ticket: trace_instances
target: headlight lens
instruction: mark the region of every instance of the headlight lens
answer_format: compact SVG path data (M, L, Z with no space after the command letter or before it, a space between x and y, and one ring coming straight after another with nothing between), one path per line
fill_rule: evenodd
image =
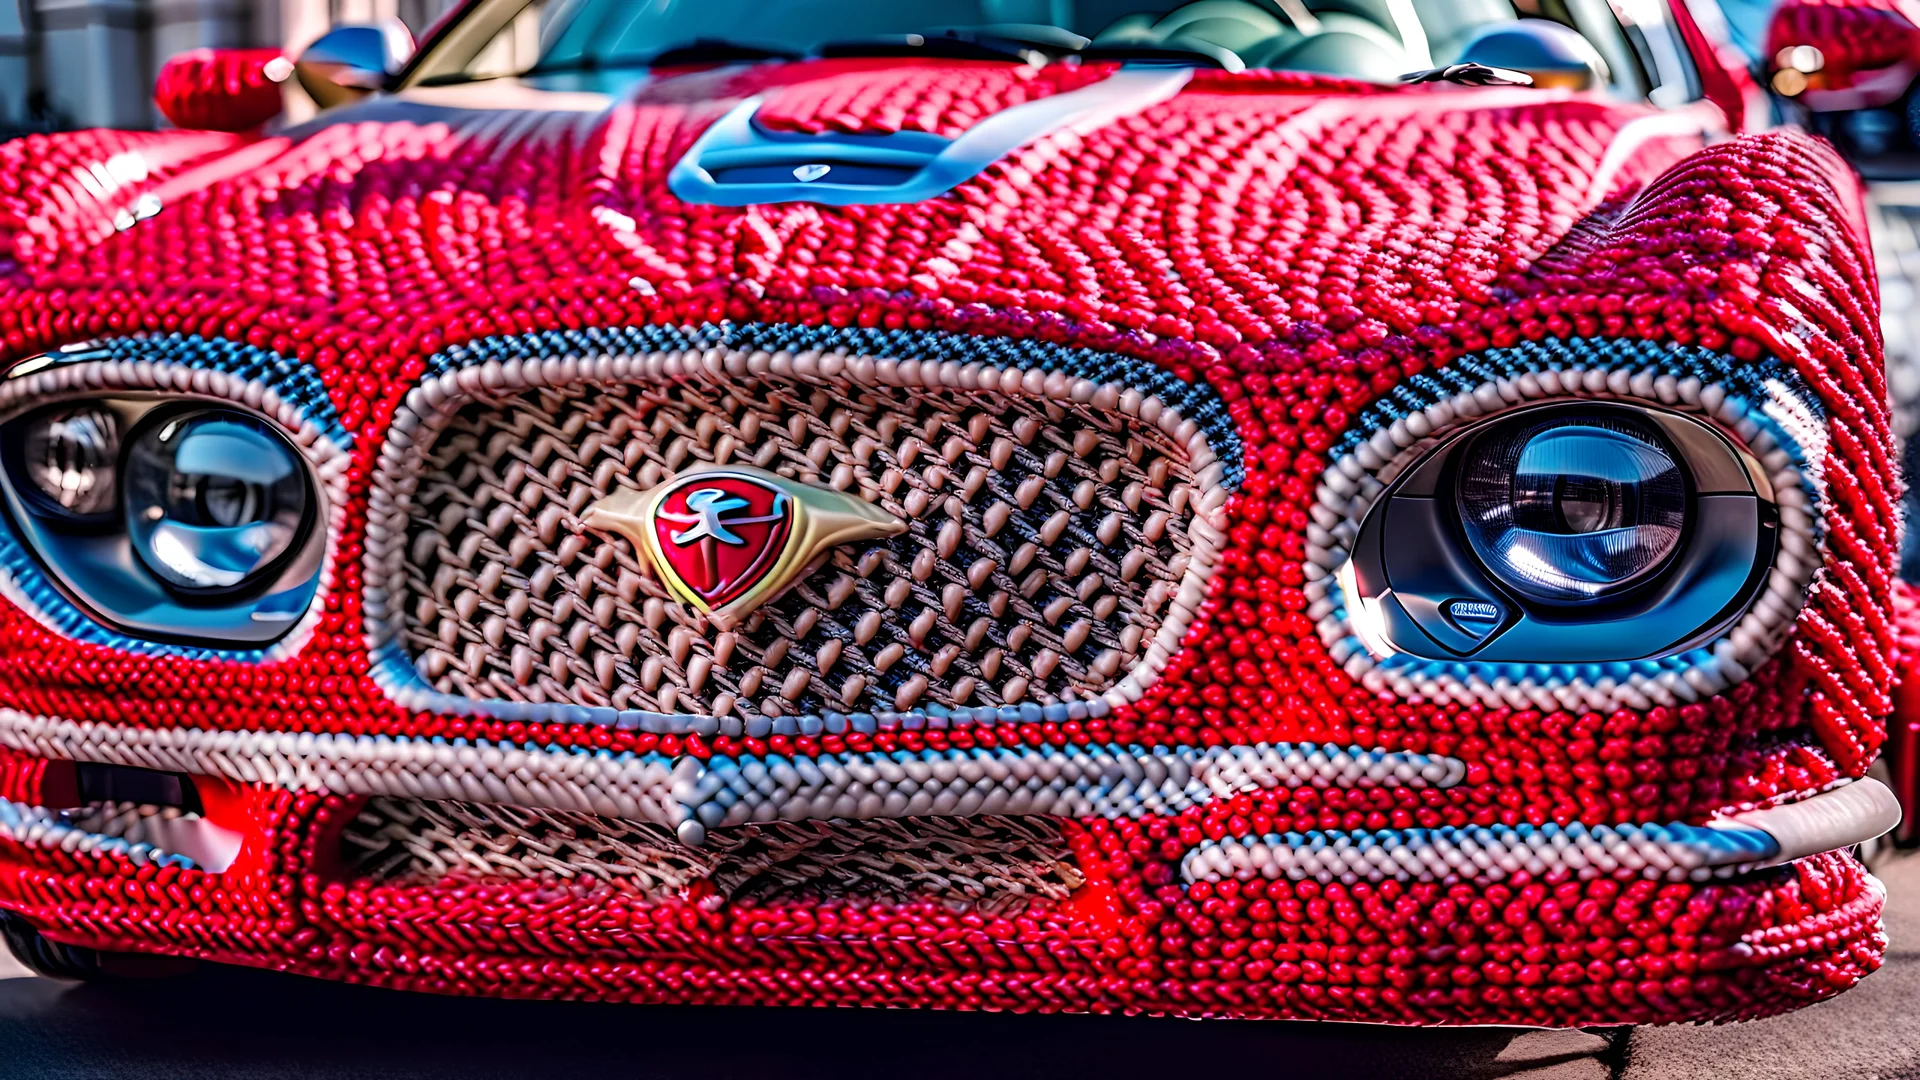
M1618 415L1564 418L1497 428L1469 448L1457 485L1459 511L1470 545L1489 570L1507 585L1528 596L1550 602L1584 601L1620 592L1658 570L1680 546L1688 506L1687 483L1673 452L1647 426Z
M49 408L24 419L19 446L19 466L36 494L72 516L86 518L110 513L116 500L116 470L120 447L120 432L117 417L103 406L84 404Z
M284 438L253 417L223 408L159 416L135 432L128 450L124 477L126 528L134 550L152 572L173 587L187 591L218 593L243 587L269 570L303 537L314 502L302 460Z

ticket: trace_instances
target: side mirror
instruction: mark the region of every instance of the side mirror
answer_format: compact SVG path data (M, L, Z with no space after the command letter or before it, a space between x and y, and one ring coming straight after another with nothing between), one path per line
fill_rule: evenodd
M1581 32L1547 19L1523 18L1509 23L1496 23L1474 35L1457 58L1458 63L1478 63L1492 68L1522 72L1532 78L1535 87L1588 91L1606 86L1611 75L1602 56Z
M337 26L308 46L293 66L301 86L320 107L327 108L353 101L385 88L389 79L400 71L415 48L411 33L397 20L385 20L377 24Z
M283 107L282 85L294 72L294 65L276 49L199 49L175 56L164 64L156 80L154 99L159 109L173 124L184 129L242 132L257 129L279 114Z

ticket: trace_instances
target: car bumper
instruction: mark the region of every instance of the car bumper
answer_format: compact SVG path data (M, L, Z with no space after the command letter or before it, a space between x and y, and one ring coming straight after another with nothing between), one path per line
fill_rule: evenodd
M456 994L681 1003L872 1005L1309 1018L1404 1023L1592 1024L1747 1018L1785 1011L1845 990L1881 962L1883 889L1844 848L1892 827L1899 811L1888 789L1869 779L1692 827L1408 830L1386 842L1295 833L1208 838L1180 828L1176 814L1108 815L1114 790L1145 791L1156 767L1163 803L1267 769L1331 791L1386 778L1444 784L1447 765L1293 748L1207 758L1186 767L1081 755L1080 775L1039 784L1024 802L958 808L974 817L884 818L886 799L865 803L868 821L716 824L712 844L687 848L660 818L701 785L686 771L623 787L592 769L515 748L463 747L443 755L396 740L171 733L133 740L121 731L117 754L162 769L192 763L202 811L194 820L60 817L19 799L0 805L0 902L60 941L103 949L191 956L390 987ZM943 863L942 846L899 841L926 822L1027 823L1018 870ZM907 845L885 866L808 853L824 871L766 856L771 841L730 845L721 836L878 829L850 847ZM85 726L16 720L8 742L85 754ZM818 890L820 875L890 877L893 889ZM59 759L14 754L14 793L30 768L49 786ZM864 790L839 793L856 814L884 779L847 777ZM507 826L460 843L446 837L477 822ZM368 836L410 835L367 860ZM683 865L654 852L710 851Z

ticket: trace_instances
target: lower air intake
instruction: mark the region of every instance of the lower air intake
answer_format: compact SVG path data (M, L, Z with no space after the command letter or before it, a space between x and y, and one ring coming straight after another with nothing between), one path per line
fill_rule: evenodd
M357 875L398 884L426 885L453 879L505 881L534 880L598 883L664 900L704 883L730 901L764 903L795 899L861 899L901 902L933 900L997 915L1064 900L1082 882L1058 825L1044 818L927 818L898 820L768 823L713 830L703 848L684 847L662 826L575 813L456 802L373 798L347 828L341 844L345 862Z

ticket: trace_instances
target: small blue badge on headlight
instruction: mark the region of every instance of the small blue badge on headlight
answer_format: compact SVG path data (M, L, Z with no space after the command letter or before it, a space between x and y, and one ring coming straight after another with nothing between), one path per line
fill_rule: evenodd
M1457 622L1483 623L1496 625L1504 619L1504 609L1499 605L1489 602L1470 600L1453 600L1447 606L1447 614Z
M1501 628L1508 616L1505 606L1492 601L1465 599L1455 599L1447 602L1443 609L1448 619L1455 627L1475 640L1479 640Z

